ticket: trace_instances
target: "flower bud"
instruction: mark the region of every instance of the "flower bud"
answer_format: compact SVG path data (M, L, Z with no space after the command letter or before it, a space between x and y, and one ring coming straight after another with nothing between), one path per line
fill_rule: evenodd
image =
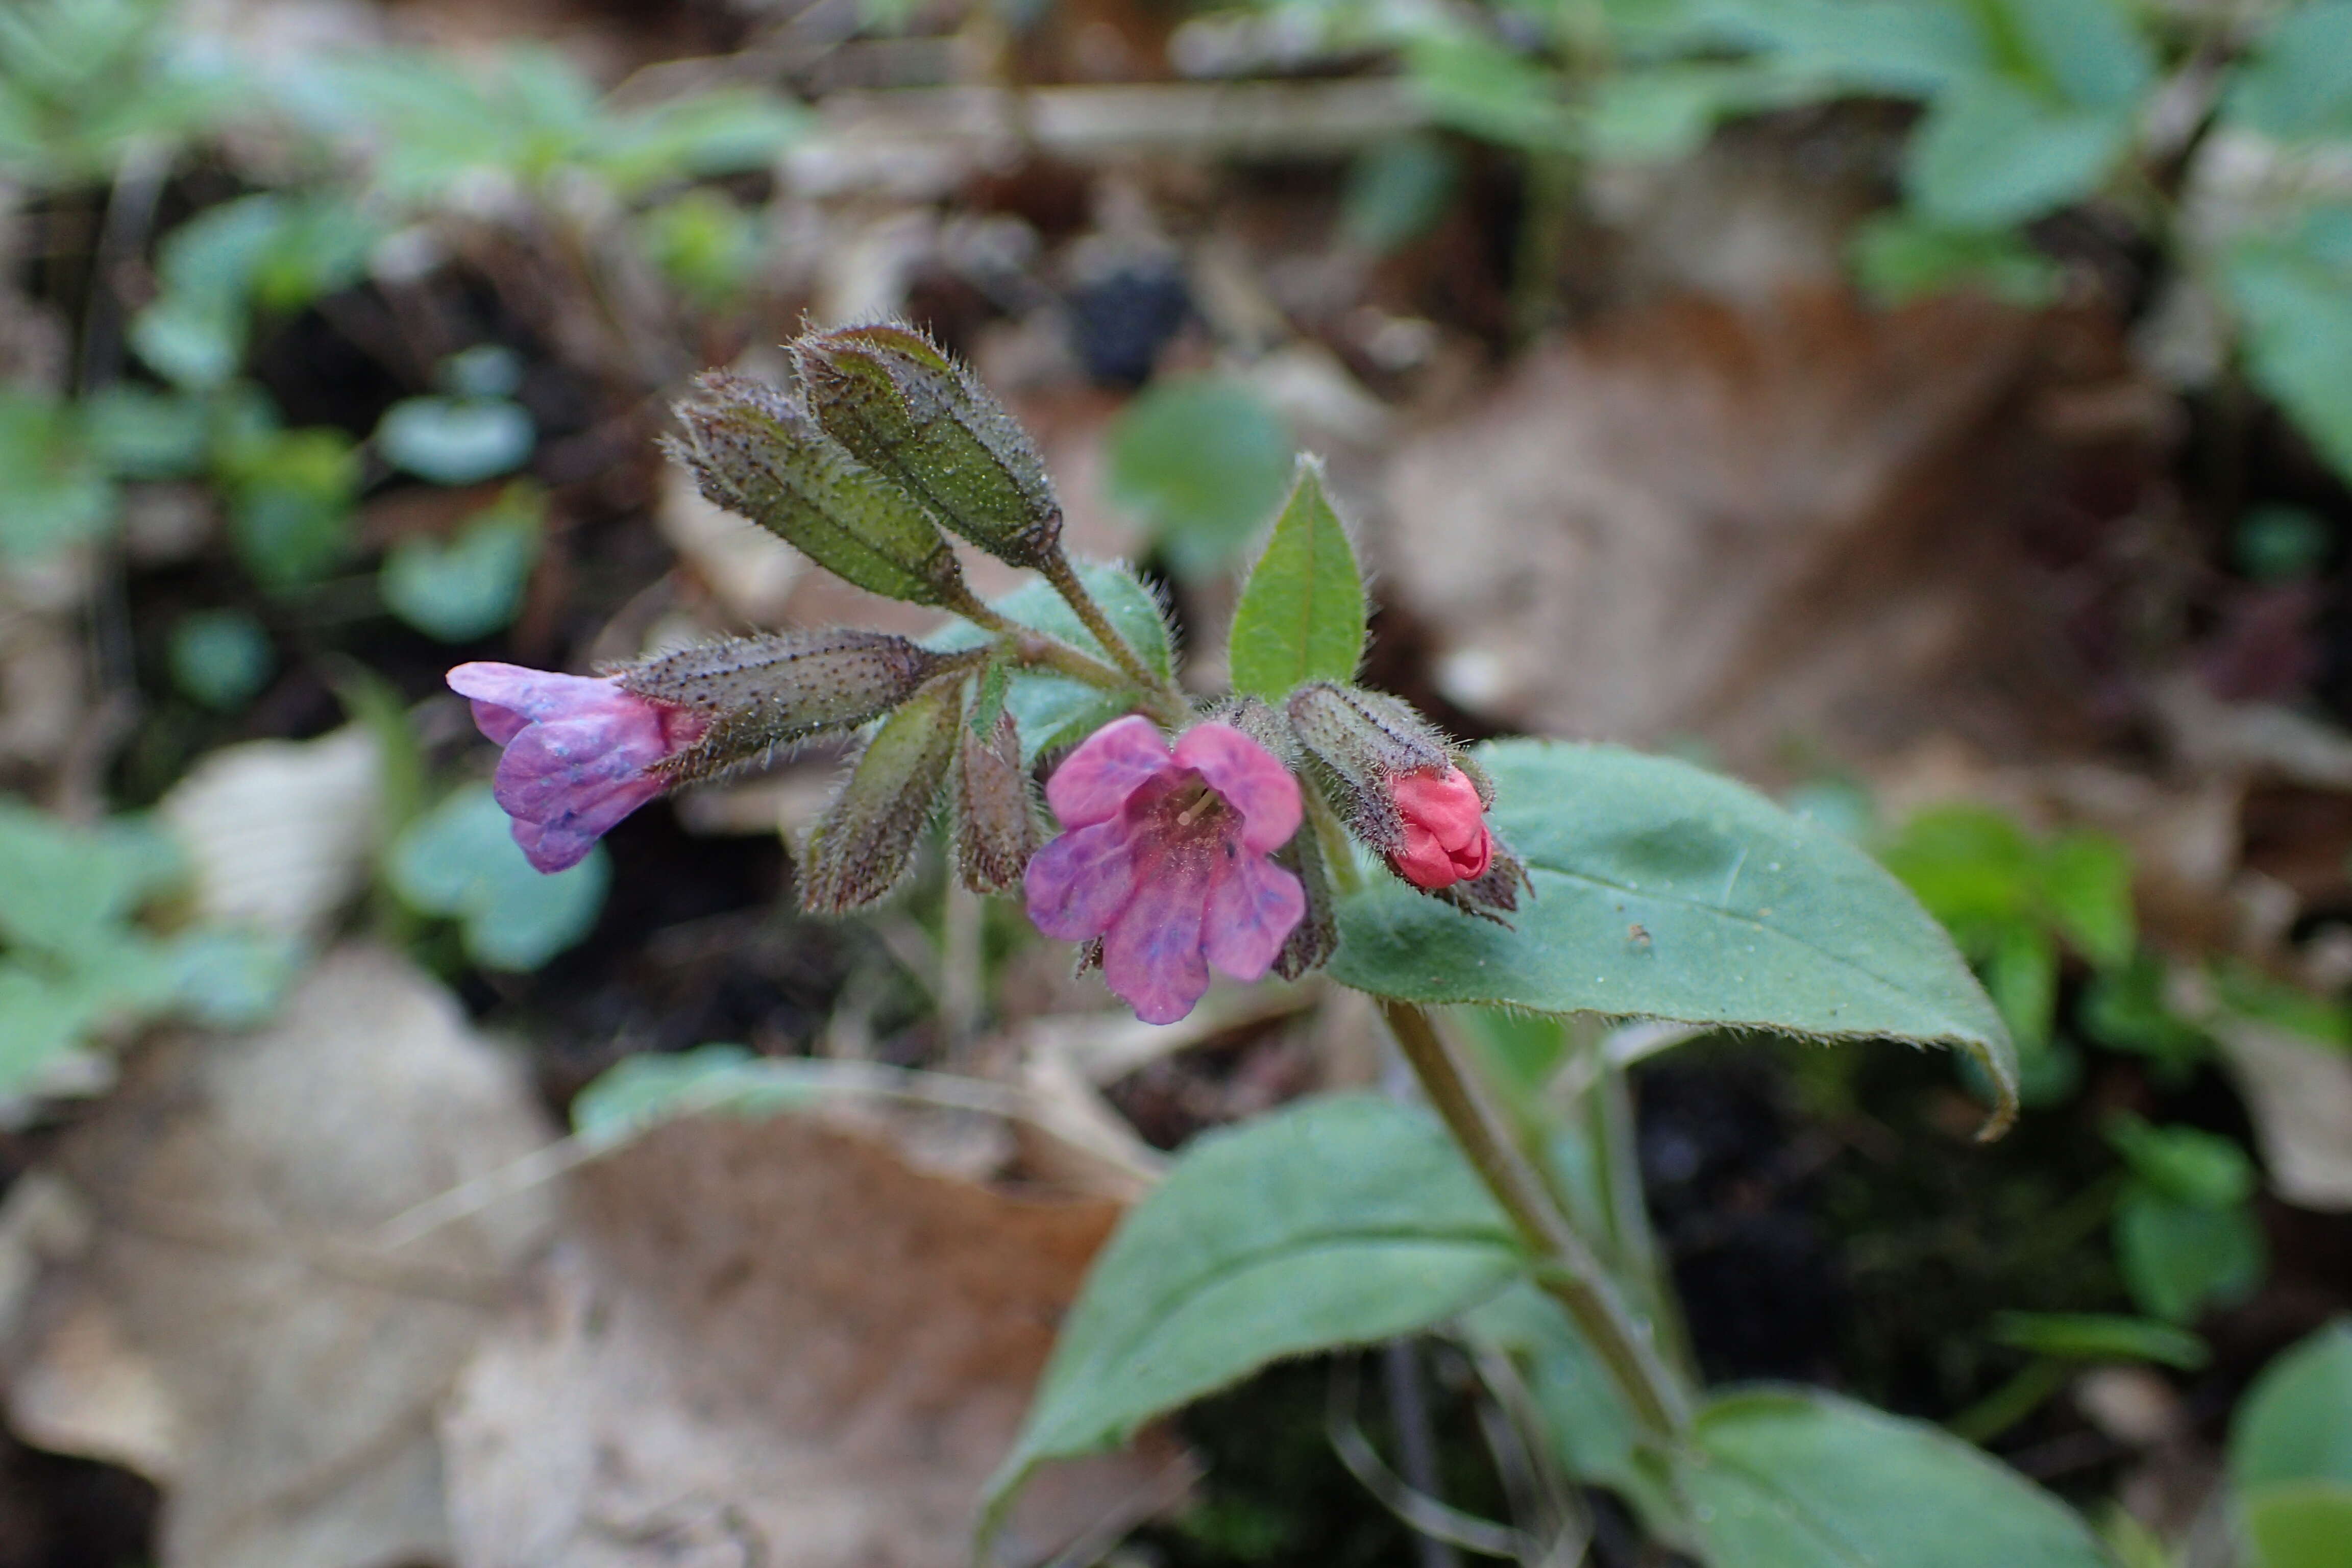
M1391 858L1404 845L1406 824L1390 786L1392 780L1410 773L1445 770L1454 761L1444 739L1405 703L1385 695L1328 682L1313 682L1294 690L1285 705L1299 744L1320 767L1321 781L1353 830L1379 853Z
M638 659L612 672L625 690L706 715L709 722L698 743L666 759L657 770L672 784L704 778L770 753L775 748L827 731L853 729L900 705L931 677L961 662L957 656L934 653L903 638L870 630L826 629L716 641Z
M1484 815L1486 805L1471 778L1451 764L1441 771L1420 771L1391 779L1389 790L1403 821L1403 843L1390 857L1391 867L1414 886L1427 892L1484 877L1491 862L1494 846Z
M881 900L903 879L930 821L956 752L961 723L961 681L950 679L931 681L895 711L872 737L809 839L801 862L801 903L810 912L837 915Z
M1293 732L1313 765L1310 771L1353 832L1414 888L1485 919L1517 909L1519 889L1528 884L1524 868L1495 837L1485 817L1494 794L1484 773L1405 704L1391 697L1319 681L1297 689L1285 703Z
M791 347L811 411L824 429L862 462L918 497L954 532L1008 563L1033 569L1042 566L1057 550L1063 512L1032 438L971 372L911 327L884 323L807 334Z
M888 479L861 464L824 433L808 413L777 388L738 375L715 372L698 380L698 399L677 406L684 435L664 444L670 456L691 470L705 498L772 531L837 575L878 595L952 608L971 601L952 551L919 502Z
M965 887L979 893L1004 892L1018 888L1039 839L1028 776L1022 766L1019 738L1013 716L1000 708L986 737L976 731L971 722L961 724L955 807L955 845L959 874Z

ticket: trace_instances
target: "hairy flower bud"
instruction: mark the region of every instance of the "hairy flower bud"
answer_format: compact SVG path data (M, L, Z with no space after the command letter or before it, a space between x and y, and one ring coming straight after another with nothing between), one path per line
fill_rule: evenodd
M1318 763L1330 795L1357 834L1385 858L1402 847L1407 826L1390 786L1392 780L1410 773L1447 769L1454 760L1444 739L1401 700L1330 682L1313 682L1294 690L1285 705L1299 744Z
M1032 569L1041 567L1057 550L1063 514L1039 452L1029 436L971 372L911 327L884 322L807 334L790 347L814 416L825 431L864 463L919 498L955 533L1005 561Z
M684 435L664 444L671 458L689 468L705 498L772 531L837 575L878 595L955 608L971 601L954 553L918 500L861 463L827 436L807 411L774 386L727 373L712 373L697 381L698 398L677 406Z
M969 721L961 726L954 814L956 858L960 878L969 889L984 893L1004 892L1018 887L1039 839L1028 775L1022 766L1019 739L1014 719L1001 708L984 737Z
M971 658L934 653L901 637L870 630L826 629L716 641L642 658L612 671L624 690L703 714L709 721L698 743L666 759L656 769L671 784L705 778L815 734L855 728L900 705L930 678Z
M957 749L961 722L961 681L937 679L921 689L884 722L861 752L850 774L811 836L801 862L801 903L810 912L838 915L881 900L903 879L931 819Z
M1317 682L1297 689L1285 703L1293 733L1313 764L1310 771L1353 832L1412 886L1468 912L1489 918L1517 909L1518 890L1528 883L1524 868L1495 837L1484 816L1494 794L1483 773L1406 704L1393 698L1335 683Z

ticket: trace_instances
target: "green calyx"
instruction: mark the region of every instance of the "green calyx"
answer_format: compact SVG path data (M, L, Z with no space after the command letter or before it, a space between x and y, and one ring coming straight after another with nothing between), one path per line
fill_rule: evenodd
M951 549L919 500L838 445L805 410L776 387L730 374L714 372L697 382L698 398L677 407L683 435L667 445L669 454L692 472L705 498L772 531L843 579L885 597L957 609L972 602Z
M1015 565L1040 569L1058 554L1063 511L1031 437L971 374L919 331L903 325L882 323L808 334L790 346L815 421L844 448L919 500L947 528L981 548Z
M959 748L963 681L946 678L930 681L891 715L876 732L810 837L801 863L801 903L812 913L840 914L874 903L887 895L906 876L931 818Z

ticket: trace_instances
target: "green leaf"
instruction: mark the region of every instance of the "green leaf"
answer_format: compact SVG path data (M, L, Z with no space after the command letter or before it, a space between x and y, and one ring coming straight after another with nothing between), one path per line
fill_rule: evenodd
M2241 1526L2253 1554L2246 1568L2344 1568L2346 1543L2352 1541L2352 1484L2331 1482L2296 1482L2259 1488L2238 1500Z
M520 608L529 576L539 552L543 508L536 492L519 486L498 502L469 520L449 542L421 537L404 541L389 552L380 576L380 589L386 606L404 622L443 642L462 643L484 637L510 624Z
M1433 229L1454 196L1459 181L1459 159L1444 142L1429 135L1402 135L1369 146L1351 162L1342 195L1339 229L1346 241L1379 256L1390 253Z
M1856 92L1917 97L1990 72L1995 65L1981 27L1967 5L1919 4L1915 0L1723 0L1714 7L1733 38L1762 50L1780 70Z
M487 969L530 971L584 938L594 924L610 882L610 863L601 846L573 868L547 876L534 869L512 837L511 825L487 784L466 785L406 828L394 843L386 865L387 878L401 898L423 912L458 920L467 955Z
M1509 1355L1526 1378L1553 1449L1570 1474L1581 1481L1611 1488L1635 1506L1654 1531L1671 1529L1679 1510L1664 1479L1642 1463L1637 1455L1635 1425L1608 1373L1559 1308L1530 1283L1519 1282L1462 1315L1461 1336L1473 1345Z
M2185 1324L2209 1307L2229 1305L2244 1299L2259 1287L2268 1264L2263 1234L2252 1210L2244 1205L2217 1207L2183 1203L2142 1182L2128 1183L2116 1205L2114 1231L2117 1264L2135 1303L2150 1317Z
M756 1116L803 1109L822 1100L825 1088L806 1069L828 1065L760 1058L740 1046L713 1044L674 1054L644 1054L627 1057L592 1082L574 1098L570 1110L573 1133L593 1145L617 1145L656 1123L684 1114L720 1111Z
M0 386L0 557L39 560L72 544L98 537L110 530L116 516L117 489L85 446L70 413L58 403L31 393Z
M1366 596L1350 542L1325 492L1321 464L1311 458L1302 458L1290 498L1277 519L1269 542L1244 586L1234 615L1229 654L1234 690L1276 702L1302 682L1319 679L1346 683L1353 680L1366 644Z
M1680 762L1601 746L1509 741L1477 752L1497 788L1493 826L1528 865L1534 889L1506 927L1464 915L1388 878L1344 902L1333 978L1360 990L1424 1004L1480 1003L1763 1028L1820 1038L1885 1038L1951 1046L1970 1055L1993 1082L2004 1125L2016 1100L2017 1055L1999 1016L1941 928L1885 869L1832 830L1786 813L1747 788Z
M1900 210L1875 216L1862 225L1853 237L1852 258L1859 282L1874 298L1886 304L1900 304L1934 293L1976 289L1996 300L2030 308L2049 304L2056 298L2060 275L2057 267L2011 227L1946 228Z
M2330 0L2294 10L2279 18L2236 68L2223 104L2226 114L2267 135L2288 140L2333 136L2352 138L2352 2Z
M512 471L529 458L537 437L530 416L518 404L503 399L464 399L427 395L402 400L385 413L374 435L376 445L388 462L444 486L471 484Z
M1019 670L1012 675L1004 703L1019 728L1025 762L1073 744L1103 725L1135 710L1133 703L1072 679ZM1156 674L1171 674L1173 654L1163 611L1150 589L1126 569L1114 563L1077 562L1079 579L1121 636ZM1034 578L990 605L1011 619L1101 658L1101 647L1049 584ZM936 652L982 647L989 636L959 619L922 640Z
M2129 110L2082 109L2053 103L2009 80L1989 77L1966 82L1936 98L1909 148L1906 170L1906 190L1923 219L1954 228L1997 228L2032 219L2088 196L2099 188L2129 143L2134 123Z
M2243 320L2245 360L2254 379L2284 405L2305 437L2339 474L2352 479L2352 205L2313 210L2289 233L2244 238L2225 250L2221 272L2225 288Z
M164 479L194 476L203 468L209 431L209 409L199 398L120 384L105 388L84 401L81 411L88 445L95 458L116 476L131 479Z
M226 713L239 710L265 688L276 668L276 653L267 632L253 616L236 608L190 611L173 626L166 653L173 684L182 691L205 706Z
M1014 1448L985 1489L985 1517L992 1521L1039 1462L1113 1448L1154 1417L1225 1387L1278 1358L1381 1341L1423 1328L1493 1295L1521 1268L1523 1258L1507 1222L1433 1120L1384 1100L1349 1095L1308 1102L1192 1143L1160 1185L1129 1213L1095 1262L1045 1371Z
M85 990L58 982L26 965L13 962L0 962L0 1096L16 1096L36 1086L50 1065L79 1047L86 1031L98 1020L94 1000Z
M2110 1049L2135 1053L2149 1058L2161 1079L2169 1083L2182 1082L2192 1069L2212 1053L2212 1041L2203 1029L2175 1014L2165 996L2168 971L2164 961L2153 952L2142 952L2127 964L2094 975L2078 1009L2079 1024L2091 1038Z
M278 593L309 583L336 567L350 549L350 519L362 472L358 453L342 431L320 427L270 432L239 443L226 461L232 490L231 535L242 563L266 589Z
M1119 413L1108 437L1108 491L1115 502L1139 516L1179 574L1193 578L1218 571L1255 536L1279 504L1293 470L1293 444L1278 416L1247 387L1219 377L1197 376L1157 382Z
M2275 1357L2249 1387L2233 1419L2227 1456L2231 1482L2242 1492L2284 1482L2326 1481L2352 1488L2352 1318L2340 1317Z
M15 801L0 799L0 934L15 944L34 948L70 963L93 959L118 943L121 927L142 903L174 882L184 871L181 858L169 839L129 821L84 828Z
M1995 1460L1939 1429L1816 1391L1755 1391L1719 1397L1703 1412L1679 1473L1711 1568L2107 1568L2108 1559L2091 1532L2071 1510Z
M2129 114L2136 112L2156 79L2156 60L2126 0L1989 0L1979 9L2004 66L2034 87L2074 105Z
M1408 40L1405 56L1413 91L1437 121L1488 141L1534 151L1575 152L1584 141L1579 115L1564 98L1565 81L1559 73L1520 53L1473 32L1450 28L1444 31L1426 30Z
M2118 1362L2147 1361L2193 1372L2210 1360L2210 1351L2200 1337L2171 1324L2116 1314L2002 1312L1994 1321L1994 1337L2001 1342L2044 1356L2071 1361Z
M2128 849L2101 833L2078 832L2061 835L2044 847L2039 878L2041 900L2057 931L2078 952L2100 969L2118 967L2131 960L2137 932L2132 896L2133 865Z
M2251 1158L2234 1140L2184 1125L2157 1126L2126 1110L2114 1115L2102 1129L2108 1141L2124 1158L2135 1176L2171 1200L2196 1207L2221 1208L2245 1202L2256 1189L2257 1174Z

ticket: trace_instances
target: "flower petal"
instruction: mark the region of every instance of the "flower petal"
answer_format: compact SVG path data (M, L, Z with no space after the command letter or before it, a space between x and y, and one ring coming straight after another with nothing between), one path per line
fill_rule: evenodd
M1207 859L1197 857L1167 857L1137 880L1132 897L1106 934L1103 956L1104 976L1108 988L1130 1005L1143 1022L1171 1024L1187 1016L1209 985L1208 967L1201 946L1211 871Z
M1203 931L1205 957L1217 970L1239 981L1255 981L1265 975L1290 933L1306 913L1306 896L1298 877L1260 856L1245 854L1228 863L1210 891Z
M1262 855L1286 844L1299 826L1303 809L1297 782L1275 755L1238 729L1212 721L1193 726L1179 740L1172 757L1175 765L1194 770L1243 816L1242 846L1250 852Z
M469 704L475 722L483 736L502 746L511 742L531 721L516 710L480 700L471 700Z
M615 679L578 677L493 662L472 662L451 668L445 679L448 686L462 696L511 710L532 721L577 715L585 711L604 711L648 706L644 700L623 690Z
M644 747L611 743L610 726L593 719L531 724L509 745L494 776L494 794L501 808L519 820L572 828L593 835L601 834L662 792L663 781L644 773Z
M1137 881L1131 825L1124 818L1095 825L1059 836L1032 857L1023 879L1027 910L1034 924L1045 934L1060 940L1081 941L1104 934L1126 905Z
M1155 725L1140 715L1130 715L1094 731L1055 770L1046 784L1047 801L1065 828L1083 827L1116 818L1130 795L1138 786L1171 767L1167 744Z
M517 819L512 823L512 836L535 870L550 874L567 869L584 859L601 837L601 832L583 832L572 827L551 827L545 825Z
M1402 846L1390 857L1391 865L1410 884L1425 890L1436 890L1452 885L1462 879L1453 858L1430 829L1410 819L1404 824Z

